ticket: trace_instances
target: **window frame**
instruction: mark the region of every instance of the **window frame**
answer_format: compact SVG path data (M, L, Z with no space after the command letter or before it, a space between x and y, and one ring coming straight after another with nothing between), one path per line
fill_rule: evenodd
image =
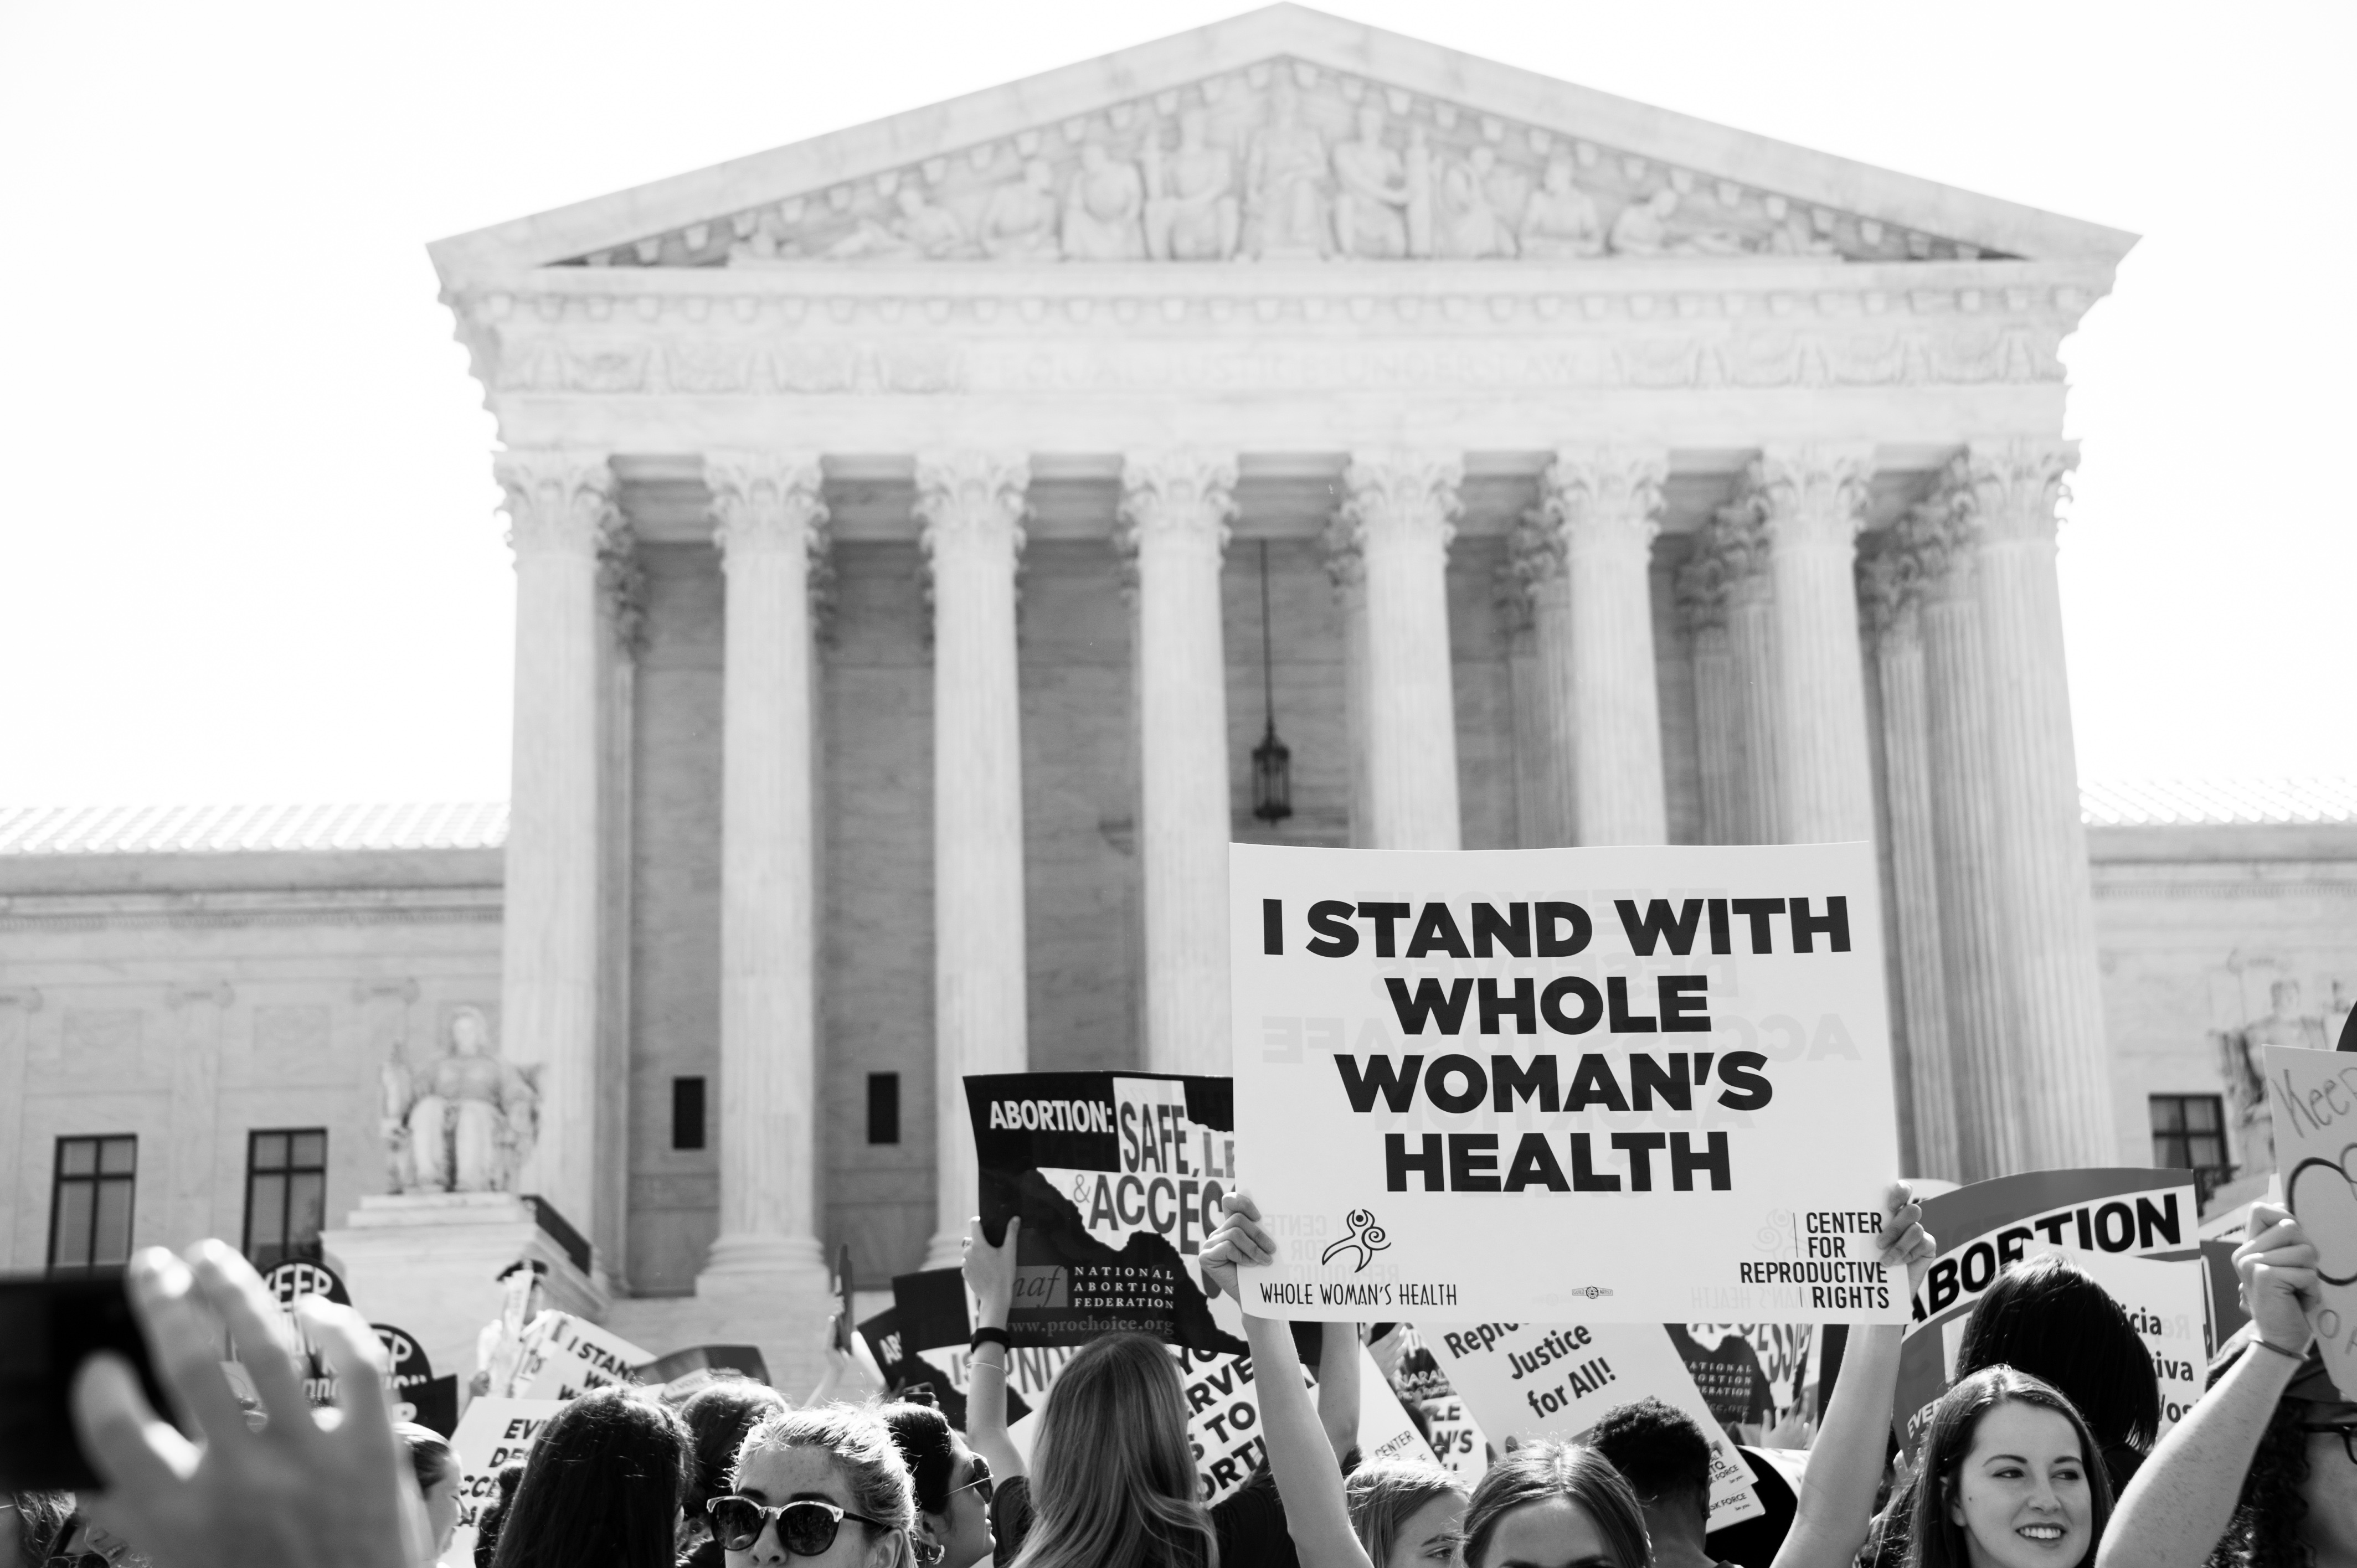
M2147 1124L2155 1168L2190 1171L2202 1202L2212 1189L2233 1179L2238 1167L2231 1146L2223 1096L2214 1092L2147 1094ZM2219 1156L2213 1164L2195 1160L2193 1145L2197 1140L2210 1142ZM2210 1125L2196 1127L2188 1112L2198 1106L2206 1109ZM2182 1163L2164 1164L2161 1155L2164 1143L2174 1146L2170 1153ZM2163 1126L2164 1107L2173 1113L2174 1126Z
M51 1276L70 1277L122 1266L129 1259L136 1220L138 1133L59 1133L53 1141L52 1185L46 1271ZM83 1262L60 1262L60 1227L69 1185L88 1187L91 1195L83 1242ZM97 1257L103 1195L110 1185L118 1186L127 1193L124 1227L124 1257L103 1261ZM69 1148L87 1144L92 1150L89 1174L69 1173L66 1167ZM109 1172L106 1168L109 1145L128 1144L131 1163L127 1172Z
M316 1127L249 1129L244 1170L244 1192L242 1251L261 1272L288 1260L320 1261L320 1244L316 1235L307 1246L299 1246L287 1239L293 1215L293 1177L313 1174L319 1177L321 1198L321 1230L325 1229L326 1192L328 1170L328 1129ZM266 1175L280 1177L279 1255L265 1264L256 1257L254 1236L256 1178ZM257 1165L259 1144L264 1137L287 1140L284 1162L266 1170ZM316 1165L295 1163L295 1139L316 1136L319 1141L319 1160Z

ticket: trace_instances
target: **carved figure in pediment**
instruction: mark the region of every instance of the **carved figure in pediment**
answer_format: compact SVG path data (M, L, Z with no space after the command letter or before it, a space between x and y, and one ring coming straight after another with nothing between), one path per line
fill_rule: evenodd
M1179 145L1166 161L1157 134L1148 134L1145 142L1144 172L1146 188L1144 224L1147 252L1157 260L1226 260L1235 255L1242 211L1234 188L1233 159L1228 151L1207 143L1207 117L1202 110L1189 108L1179 117Z
M1467 161L1450 164L1443 188L1444 234L1440 249L1443 255L1460 260L1514 256L1518 250L1515 233L1494 206L1490 193L1496 168L1495 154L1489 146L1476 146Z
M1408 197L1405 208L1407 252L1412 257L1430 257L1435 253L1436 199L1436 160L1421 124L1410 123L1407 148L1404 156L1404 184Z
M1298 123L1298 98L1288 77L1279 74L1272 96L1272 123L1253 137L1247 168L1248 209L1254 231L1254 253L1264 259L1326 256L1331 246L1327 220L1326 158L1323 138L1315 129Z
M1765 247L1769 253L1780 255L1809 255L1819 256L1838 254L1838 247L1829 239L1815 235L1809 220L1803 212L1795 209L1789 212L1787 220L1769 235Z
M452 1015L447 1052L414 1073L397 1061L387 1064L383 1073L383 1122L393 1155L388 1174L396 1191L509 1192L537 1136L540 1095L531 1070L502 1060L491 1051L487 1018L479 1009L467 1005Z
M1062 219L1062 250L1068 259L1114 261L1140 259L1146 254L1141 220L1146 194L1136 165L1112 157L1103 144L1092 138L1081 149L1081 167L1067 194Z
M1706 230L1673 237L1668 222L1677 210L1680 199L1674 188L1665 186L1644 201L1632 203L1615 219L1609 237L1612 252L1626 255L1728 255L1744 253L1749 248L1741 236L1727 231Z
M1597 204L1574 183L1572 165L1567 157L1558 156L1548 161L1540 189L1530 196L1517 231L1523 255L1535 259L1579 259L1602 255L1605 245L1605 234Z
M1336 251L1346 256L1372 259L1394 259L1407 254L1408 226L1406 213L1414 193L1408 182L1405 160L1383 142L1383 112L1377 104L1366 103L1358 112L1356 139L1338 144L1331 157L1338 188L1333 206Z
M1062 255L1059 237L1060 209L1054 192L1053 172L1044 161L1034 157L1026 162L1020 177L994 188L980 220L978 237L985 252L993 258L1013 260L1054 260Z

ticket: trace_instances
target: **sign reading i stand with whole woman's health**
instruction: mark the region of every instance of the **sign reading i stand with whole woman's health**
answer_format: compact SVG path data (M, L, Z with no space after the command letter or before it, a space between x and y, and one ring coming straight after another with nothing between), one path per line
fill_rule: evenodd
M1426 853L1237 845L1230 846L1236 1175L1257 1200L1280 1256L1241 1278L1252 1311L1297 1319L1400 1316L1438 1322L1904 1321L1909 1293L1877 1260L1881 1194L1899 1169L1876 857L1870 845L1681 846Z

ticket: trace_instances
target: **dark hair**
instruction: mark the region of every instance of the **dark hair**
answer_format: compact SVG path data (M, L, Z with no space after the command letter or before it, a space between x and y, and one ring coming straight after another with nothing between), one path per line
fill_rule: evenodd
M503 1466L495 1478L497 1496L485 1505L478 1517L476 1540L473 1553L476 1568L491 1568L507 1515L525 1469L524 1463L518 1461Z
M771 1387L739 1377L708 1383L693 1393L677 1408L677 1416L688 1430L692 1445L693 1473L683 1496L683 1506L690 1520L702 1520L706 1500L728 1493L730 1474L744 1436L762 1419L789 1408L786 1400Z
M2302 1538L2301 1530L2309 1510L2302 1491L2309 1477L2307 1434L2298 1429L2314 1416L2315 1405L2305 1399L2280 1399L2244 1475L2236 1509L2209 1559L2210 1568L2313 1568L2314 1553Z
M1644 1504L1690 1503L1698 1520L1706 1520L1709 1509L1711 1447L1708 1438L1690 1416L1654 1397L1609 1410L1585 1439L1611 1463Z
M916 1507L922 1513L941 1514L947 1511L954 1461L955 1434L944 1414L936 1407L917 1402L902 1402L883 1405L877 1412L908 1468L914 1485Z
M74 1518L75 1498L70 1491L27 1491L0 1494L17 1519L17 1550L23 1568L40 1568L63 1543Z
M595 1391L566 1404L551 1417L533 1447L500 1535L493 1568L671 1568L680 1497L691 1479L692 1450L687 1430L672 1412L630 1388L610 1387Z
M457 1466L457 1457L447 1440L441 1434L415 1423L404 1422L395 1423L393 1430L404 1447L421 1494L429 1490Z
M1986 1368L2006 1366L2041 1380L2063 1394L2093 1434L2098 1450L2121 1446L2148 1451L2159 1433L2160 1402L2151 1356L2118 1303L2087 1273L2063 1256L2050 1254L2009 1264L1974 1306L1964 1326L1955 1363L1955 1380Z
M1979 1422L1988 1412L2009 1402L2051 1410L2068 1421L2076 1437L2092 1501L2090 1541L2083 1563L2091 1563L2108 1521L2114 1498L2100 1451L2086 1423L2066 1397L2045 1380L2011 1367L1986 1368L1958 1380L1932 1408L1918 1453L1921 1456L1910 1529L1907 1568L1970 1568L1964 1527L1951 1520L1948 1509Z
M1469 1568L1482 1568L1491 1538L1505 1515L1522 1506L1565 1497L1591 1516L1617 1568L1645 1568L1652 1554L1640 1505L1631 1487L1602 1454L1586 1445L1540 1438L1523 1443L1493 1463L1476 1486L1463 1520L1464 1560Z

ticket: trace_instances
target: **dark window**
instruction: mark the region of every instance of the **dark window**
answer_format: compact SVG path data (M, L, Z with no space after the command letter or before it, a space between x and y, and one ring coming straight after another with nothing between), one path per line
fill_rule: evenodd
M867 1142L871 1144L898 1144L900 1141L899 1076L896 1071L867 1075Z
M2228 1179L2233 1172L2227 1155L2222 1097L2214 1095L2153 1095L2149 1100L2154 1165L2158 1167L2192 1169L2204 1202L2210 1190Z
M130 1254L136 1160L135 1135L59 1137L56 1148L48 1265L53 1272L123 1264Z
M319 1235L324 1222L327 1133L318 1128L251 1132L247 1165L244 1252L258 1270L266 1270L292 1259L318 1260L320 1253Z
M701 1076L673 1077L672 1098L672 1147L675 1150L701 1150L706 1146L705 1096L705 1079Z

